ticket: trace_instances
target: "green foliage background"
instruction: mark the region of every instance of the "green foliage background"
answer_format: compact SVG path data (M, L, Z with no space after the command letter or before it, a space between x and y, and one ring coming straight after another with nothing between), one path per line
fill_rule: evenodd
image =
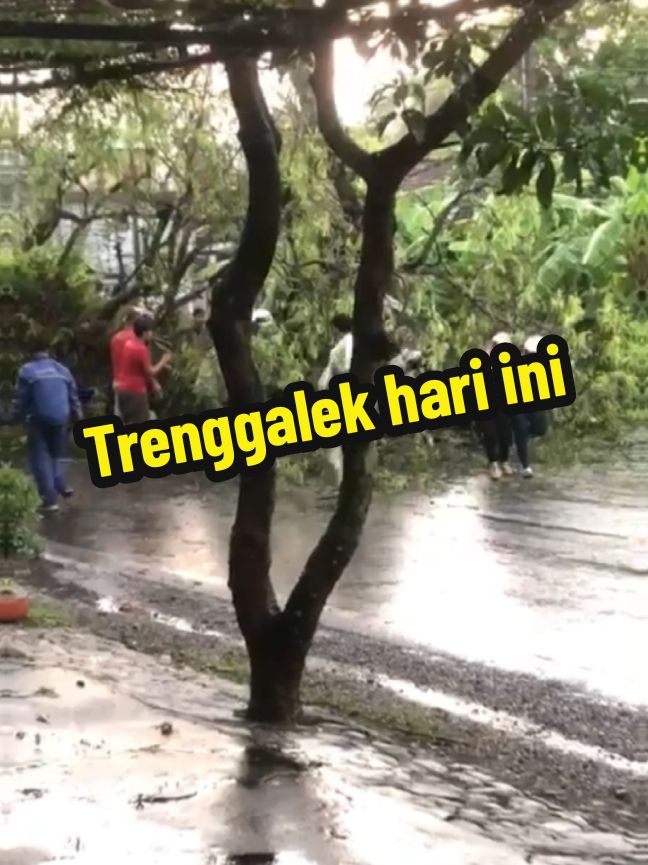
M3 557L14 557L33 558L42 550L41 540L35 530L37 511L40 501L33 484L23 473L7 465L0 465L0 544Z
M530 95L514 75L428 164L437 179L399 197L396 212L396 273L390 293L401 309L389 314L388 328L401 344L421 349L431 370L455 365L466 349L484 344L494 332L506 328L520 343L531 333L557 332L569 342L578 392L576 405L556 413L550 438L615 438L626 424L645 420L648 195L646 185L645 47L640 13L587 0L534 46ZM246 206L246 173L236 141L229 99L210 91L201 72L148 89L104 86L62 105L32 134L15 139L27 167L21 218L0 227L13 240L0 248L0 287L12 345L1 379L7 383L31 338L44 333L56 355L105 376L105 343L97 345L96 356L76 354L75 324L92 315L107 297L84 262L85 234L64 254L49 229L68 188L84 189L89 176L102 195L118 187L120 207L137 209L149 245L155 251L140 272L141 299L162 310L159 330L175 347L174 373L164 378L159 414L182 414L222 405L226 398L213 348L183 336L179 301L186 290L207 285L216 268L200 262L204 245L237 242ZM278 251L260 303L271 311L275 322L254 337L254 356L269 393L295 380L316 381L336 337L330 325L333 313L350 311L361 235L341 197L335 163L318 130L304 70L297 65L288 69L295 93L272 112L282 137L283 219ZM408 131L416 137L424 117L479 63L498 36L498 29L447 26L416 57L388 39L395 56L407 57L409 68L375 93L371 123L350 133L369 150ZM394 484L439 465L463 460L457 442L476 452L475 443L459 429L438 436L379 443L379 467ZM170 239L159 245L160 202L181 201L171 221ZM363 185L350 177L348 193L361 205ZM119 221L120 213L109 207L109 219ZM300 462L315 469L317 459Z

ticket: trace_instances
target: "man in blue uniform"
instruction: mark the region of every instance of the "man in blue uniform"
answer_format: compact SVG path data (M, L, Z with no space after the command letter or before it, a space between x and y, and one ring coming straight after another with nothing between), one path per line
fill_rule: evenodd
M42 500L43 510L53 513L59 509L58 500L60 496L66 498L72 494L64 479L62 461L69 425L82 417L76 382L68 368L49 357L47 351L41 350L19 370L14 407L15 418L26 424L29 466Z

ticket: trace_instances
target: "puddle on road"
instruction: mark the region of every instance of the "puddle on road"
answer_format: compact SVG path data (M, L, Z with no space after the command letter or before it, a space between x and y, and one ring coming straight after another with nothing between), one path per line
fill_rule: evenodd
M374 678L377 685L391 691L408 700L430 708L438 709L453 715L517 737L538 740L551 749L582 758L642 777L648 777L648 765L629 760L615 753L564 736L552 730L544 728L522 717L495 710L481 704L469 701L441 691L419 687L409 681L378 675ZM161 615L147 610L152 618L181 632L211 634L216 632L202 631L184 619ZM96 603L99 610L111 613L120 613L120 606L113 598L103 597ZM351 675L357 675L357 670L349 667L347 671Z
M115 614L132 611L145 612L152 620L182 633L195 634L208 637L223 638L222 632L197 626L183 618L171 616L150 608L134 607L128 604L121 604L111 597L105 596L97 600L96 607L99 612L110 614Z
M0 753L12 771L0 804L3 818L2 845L12 862L30 865L45 861L64 861L80 865L236 865L270 862L280 865L390 865L402 860L411 865L429 865L430 860L450 865L518 865L522 860L518 843L490 840L477 829L445 822L443 809L428 797L421 808L399 790L379 789L394 769L367 746L340 740L320 741L314 733L292 734L231 725L226 729L199 720L174 717L172 734L164 736L160 726L168 717L90 675L53 669L14 669L3 674L2 723L0 730ZM97 654L91 662L115 676L131 675L140 685L148 683L151 699L160 699L159 689L169 690L169 682L155 681L149 668L138 670L129 657L111 659ZM196 687L176 681L187 700L195 705Z
M503 711L497 711L482 705L461 699L440 691L420 688L410 682L379 676L375 678L379 685L392 691L400 696L424 706L441 710L516 737L536 739L552 749L634 774L638 777L648 777L648 764L629 760L619 755L591 745L568 738L552 730L545 729L527 720Z

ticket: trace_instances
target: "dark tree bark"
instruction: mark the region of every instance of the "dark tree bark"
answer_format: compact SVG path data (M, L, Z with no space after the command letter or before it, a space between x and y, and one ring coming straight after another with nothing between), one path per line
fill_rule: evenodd
M208 327L218 355L231 406L244 407L263 398L263 389L253 359L251 347L251 314L272 263L278 239L281 214L281 190L279 168L279 140L259 84L256 61L240 59L226 65L231 95L239 123L239 137L248 168L248 208L238 249L231 263L212 286L212 309ZM238 623L247 647L251 671L249 717L255 720L276 722L294 719L299 707L299 684L304 661L288 640L270 577L271 557L270 534L275 498L275 468L260 475L241 478L237 510L230 541L229 583Z
M317 103L320 130L331 149L343 164L358 174L367 186L362 223L362 252L355 285L353 326L354 346L352 371L361 382L369 383L378 364L389 359L383 313L384 299L394 278L394 204L400 184L411 170L431 149L440 144L494 91L542 31L546 23L578 1L571 0L540 0L524 13L470 81L427 119L425 136L422 142L409 135L393 146L374 154L364 151L345 132L338 117L333 94L333 47L331 41L317 49L312 84ZM368 444L350 441L344 448L343 478L335 511L327 529L312 553L288 601L284 615L293 636L301 646L310 646L326 602L357 548L372 497L372 477L367 465Z

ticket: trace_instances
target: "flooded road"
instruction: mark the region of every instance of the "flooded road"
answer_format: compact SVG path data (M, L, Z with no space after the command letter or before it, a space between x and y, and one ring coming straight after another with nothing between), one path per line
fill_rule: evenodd
M643 666L648 610L648 549L646 545L648 461L645 442L625 449L626 464L606 469L595 467L530 481L515 479L494 484L482 476L456 482L441 495L376 495L361 545L330 601L327 623L431 651L440 651L507 670L566 681L613 699L639 705L648 703ZM62 515L44 523L54 551L78 550L106 554L137 564L142 573L165 569L191 584L196 581L225 598L229 533L236 502L236 482L216 486L197 475L151 481L100 491L92 488L82 464L75 464L72 473L78 496ZM279 497L274 530L274 580L281 594L288 592L328 518L313 489L301 488Z

